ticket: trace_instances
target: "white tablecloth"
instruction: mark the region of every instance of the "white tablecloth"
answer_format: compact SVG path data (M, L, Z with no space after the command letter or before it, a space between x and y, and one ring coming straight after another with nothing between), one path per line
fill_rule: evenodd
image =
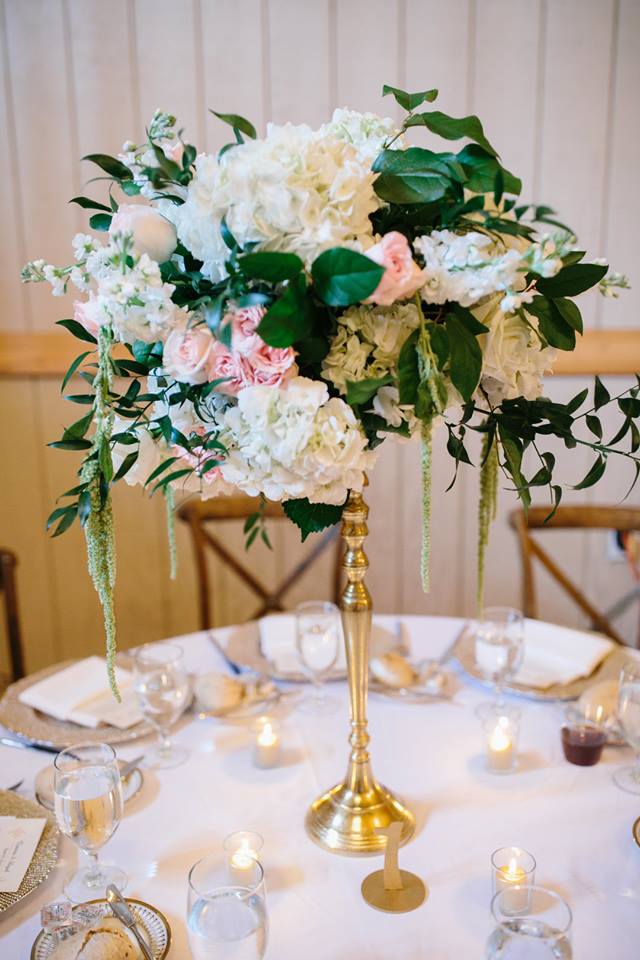
M188 763L176 769L145 773L144 791L128 805L125 818L103 854L129 872L128 894L156 905L169 918L173 932L172 959L189 960L185 921L187 871L193 862L209 851L219 850L226 835L241 828L263 833L270 922L269 960L353 960L354 956L377 960L470 960L481 957L490 930L490 852L511 843L530 850L538 861L536 880L562 893L574 913L572 940L576 960L637 960L640 940L640 849L632 842L631 825L640 812L640 799L619 790L610 780L613 769L633 759L628 748L607 748L599 765L584 769L564 762L559 738L562 705L518 701L523 710L519 771L501 778L484 769L482 732L473 708L489 697L486 691L465 679L453 702L405 706L370 695L369 712L375 775L406 799L418 818L416 838L401 851L400 865L421 875L429 886L429 900L413 914L388 915L374 911L360 898L362 877L381 864L380 858L344 858L324 852L307 838L303 824L306 808L314 797L343 776L347 751L346 684L332 684L331 693L343 699L344 711L319 719L292 712L283 725L284 757L280 768L260 771L251 764L251 735L243 728L186 718L175 737L192 751ZM60 896L64 874L77 866L75 847L64 839L59 869L32 896L0 917L0 957L4 960L26 960L37 930L40 906ZM461 621L449 618L402 618L410 622L414 655L437 656L460 630ZM203 634L183 638L190 671L220 669L220 659ZM35 773L52 759L47 754L3 749L1 763ZM140 742L118 751L127 759L140 752Z

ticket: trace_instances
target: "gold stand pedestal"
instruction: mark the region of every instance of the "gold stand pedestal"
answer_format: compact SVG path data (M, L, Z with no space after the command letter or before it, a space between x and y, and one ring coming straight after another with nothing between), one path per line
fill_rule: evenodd
M366 713L372 608L371 598L363 581L368 567L368 561L362 546L368 532L367 522L368 510L361 494L351 491L344 511L342 534L346 547L343 568L348 579L341 601L342 619L345 638L350 702L351 749L347 774L345 780L314 801L306 816L306 828L312 839L328 850L346 854L370 854L384 852L386 838L377 831L395 821L402 822L401 843L406 843L412 835L415 827L414 817L389 790L377 783L371 769Z

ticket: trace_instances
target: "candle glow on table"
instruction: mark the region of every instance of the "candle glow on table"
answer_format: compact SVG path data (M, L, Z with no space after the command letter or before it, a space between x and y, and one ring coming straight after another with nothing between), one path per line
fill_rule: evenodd
M508 847L497 851L492 855L493 877L493 894L503 893L502 904L503 911L515 914L522 913L528 909L530 889L534 879L535 863L533 856L523 849L516 847Z
M488 744L488 759L490 769L497 771L506 771L511 769L513 764L513 743L509 731L509 722L507 717L501 717L490 736Z
M520 712L518 708L507 704L501 705L485 705L478 712L483 724L485 736L486 761L487 769L493 773L509 773L515 768L517 757L517 747L519 730Z
M260 863L259 854L263 844L263 839L261 835L250 831L238 831L225 838L224 848L228 855L228 869L233 882L243 886L251 883L255 873L255 866Z
M267 717L263 717L258 723L258 730L254 750L254 763L257 767L265 769L274 767L278 763L280 752L280 742L274 721Z

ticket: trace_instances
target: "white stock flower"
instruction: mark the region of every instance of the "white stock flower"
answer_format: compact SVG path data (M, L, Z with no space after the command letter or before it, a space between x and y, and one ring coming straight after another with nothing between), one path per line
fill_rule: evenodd
M456 234L448 230L437 230L428 235L419 236L414 242L414 247L422 254L425 264L425 284L420 291L425 302L439 304L452 301L468 308L495 291L512 291L524 285L522 277L522 253L515 248L504 251L487 235L474 231L463 234Z
M385 141L390 140L395 136L398 130L396 123L390 118L383 118L373 113L368 112L362 113L345 108L335 108L331 121L320 128L319 133L324 136L332 136L353 145L361 157L371 163L382 150ZM398 149L401 145L399 140L392 145Z

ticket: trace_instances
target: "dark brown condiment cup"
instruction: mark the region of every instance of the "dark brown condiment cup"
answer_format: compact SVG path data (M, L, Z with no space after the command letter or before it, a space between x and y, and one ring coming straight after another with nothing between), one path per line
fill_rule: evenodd
M583 766L595 765L600 760L606 739L606 732L599 726L585 722L572 722L566 721L561 730L562 745L565 759L572 764Z

